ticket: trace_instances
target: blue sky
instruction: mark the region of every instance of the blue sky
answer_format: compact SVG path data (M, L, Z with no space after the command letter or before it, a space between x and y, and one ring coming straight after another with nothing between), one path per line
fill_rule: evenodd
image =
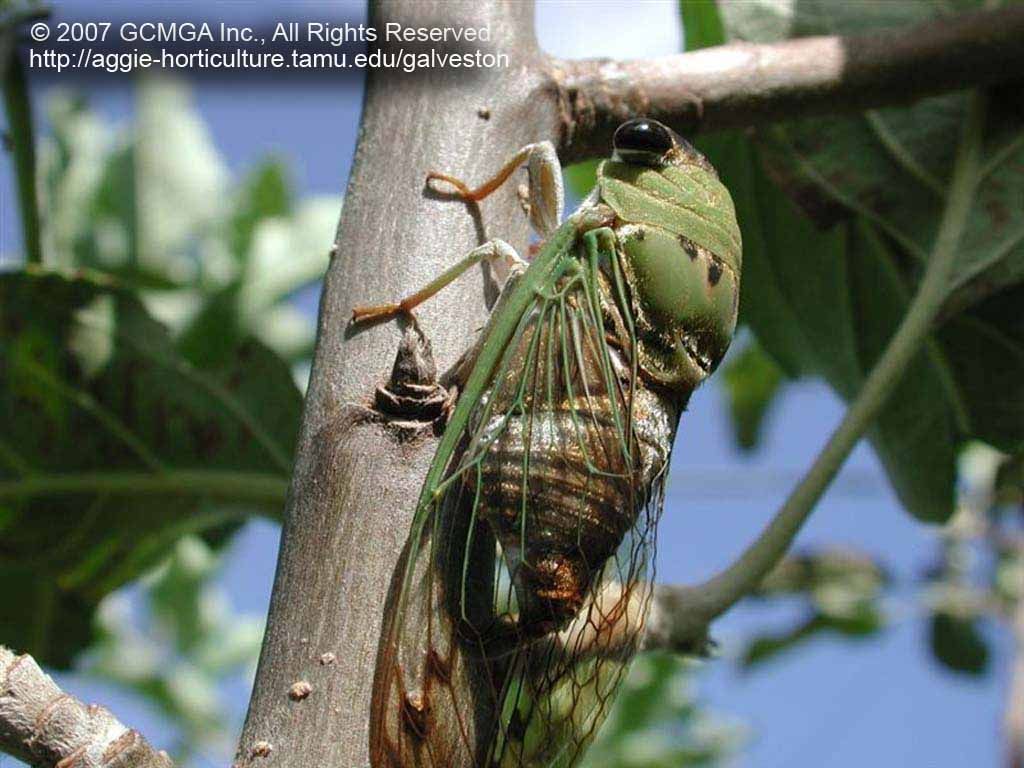
M706 664L696 684L707 707L749 725L750 739L734 764L741 766L925 766L940 768L999 763L999 725L1011 658L1008 638L992 630L994 660L986 677L968 679L943 670L930 658L923 624L911 600L903 599L892 604L893 623L880 638L857 644L827 637L751 673L741 673L729 659L749 630L785 626L795 607L740 606L713 628L725 658ZM732 446L721 393L714 384L697 393L684 417L674 458L669 497L659 535L658 577L665 582L697 581L730 561L758 532L841 417L842 405L823 384L807 383L788 387L772 414L763 447L753 456L740 455ZM270 152L289 161L299 193L340 193L349 172L362 95L359 80L267 83L250 74L243 79L197 79L194 97L226 161L239 172ZM872 551L899 577L911 579L925 567L934 551L935 533L911 520L898 506L869 447L859 447L799 538L799 545L841 544ZM556 55L637 57L681 50L681 29L673 2L540 2L537 13L538 36L543 47ZM183 1L175 3L84 2L55 2L57 8L93 17L195 20L215 17L245 23L306 18L357 21L366 17L362 2L295 2L277 17L272 3ZM264 613L270 596L278 529L256 522L244 531L232 548L222 579L239 611ZM167 731L157 718L129 697L71 675L61 679L75 694L110 704L120 716L160 742ZM127 79L103 78L80 83L91 91L93 103L117 119L131 112L131 95ZM20 244L7 156L0 157L0 254L16 251ZM244 711L244 691L237 691L239 718Z

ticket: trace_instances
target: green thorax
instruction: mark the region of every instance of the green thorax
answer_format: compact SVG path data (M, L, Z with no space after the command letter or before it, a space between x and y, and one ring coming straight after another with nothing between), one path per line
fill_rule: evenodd
M689 393L718 365L728 346L736 324L740 271L742 259L741 237L731 196L704 159L687 156L655 167L608 160L598 168L599 199L615 211L619 254L630 292L636 324L641 369L656 382Z

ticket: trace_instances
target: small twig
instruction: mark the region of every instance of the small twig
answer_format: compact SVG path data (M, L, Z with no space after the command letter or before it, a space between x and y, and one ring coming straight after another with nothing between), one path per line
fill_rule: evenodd
M3 80L4 99L9 133L13 143L13 154L25 250L25 258L28 263L42 264L42 254L40 231L40 222L36 184L36 164L31 107L23 65L14 48L6 65Z
M33 22L48 18L51 14L49 7L39 6L11 7L11 0L0 0L0 83L4 80L8 66L15 57L15 53L19 42L18 37L20 29Z
M31 656L17 654L0 645L0 750L38 768L173 768L173 763L165 752L156 750L135 730L127 728L109 711L97 705L87 705L61 690L51 678L42 671Z
M978 174L985 97L976 92L972 98L947 203L934 248L921 284L905 317L846 414L804 477L757 540L746 549L735 563L703 584L689 587L676 587L671 597L676 625L666 630L675 642L699 641L707 634L707 625L756 588L784 554L849 454L871 424L925 340L948 292L959 243L971 205Z
M1004 737L1006 749L1006 765L1010 768L1024 768L1024 600L1018 600L1013 621L1013 629L1015 640L1015 654L1010 688L1007 696L1004 720Z
M561 106L559 155L564 163L605 156L615 128L624 120L642 114L660 119L683 131L705 131L750 126L815 115L857 111L913 101L922 97L1019 78L1024 69L1024 6L1016 5L1001 10L967 13L918 26L850 37L828 36L802 38L771 44L736 43L647 60L621 61L603 60L553 61L548 71Z

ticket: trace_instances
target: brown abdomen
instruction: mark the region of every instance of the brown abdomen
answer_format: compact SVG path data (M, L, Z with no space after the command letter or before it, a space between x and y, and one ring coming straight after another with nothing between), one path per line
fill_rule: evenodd
M501 547L518 603L518 630L532 638L562 627L579 611L592 582L634 523L639 506L635 486L640 474L630 468L638 463L627 458L626 448L618 433L606 395L558 403L554 409L538 411L529 416L511 416L499 437L482 458L480 517L488 522Z

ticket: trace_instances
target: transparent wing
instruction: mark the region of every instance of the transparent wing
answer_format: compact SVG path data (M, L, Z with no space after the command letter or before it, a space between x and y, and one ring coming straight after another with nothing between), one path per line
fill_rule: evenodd
M459 404L472 409L459 443L429 494L408 542L387 609L375 687L371 745L375 766L573 766L600 724L639 641L650 593L654 536L675 416L667 400L641 386L632 356L632 323L614 249L587 257L578 243L522 315L484 390L472 403Z

